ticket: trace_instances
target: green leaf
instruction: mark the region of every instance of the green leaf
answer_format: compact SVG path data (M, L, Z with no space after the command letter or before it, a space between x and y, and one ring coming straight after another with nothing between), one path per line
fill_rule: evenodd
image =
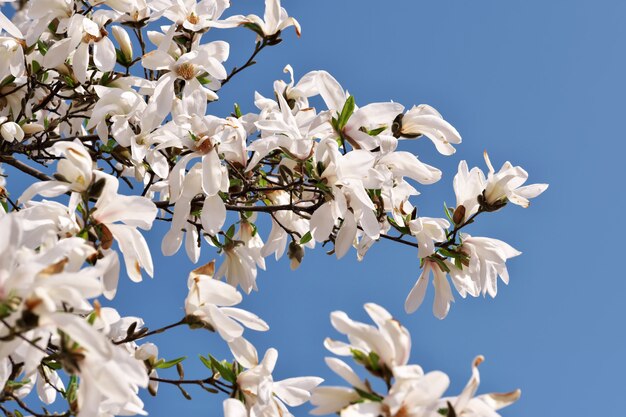
M353 113L355 108L355 101L353 96L349 96L344 105L338 119L337 124L339 128L338 130L342 130Z
M438 257L434 256L431 256L428 258L436 262L442 271L447 272L449 273L450 271L449 267L445 264L443 260Z
M450 223L454 224L451 214L451 209L448 208L446 203L444 201L444 211L446 215L446 216L450 222Z
M372 370L376 371L380 370L380 364L379 366L380 357L373 350L369 355L368 359L369 359L370 366Z
M198 355L201 361L205 367L212 370L213 368L210 360L206 358L201 355Z
M458 257L458 254L453 252L450 252L449 250L442 248L439 251L439 253L447 257L454 258Z
M312 237L311 232L309 231L301 238L299 242L301 246L311 241Z
M358 388L354 387L355 391L359 394L360 397L371 401L378 402L380 402L384 399L379 396L375 394L362 390Z
M261 37L265 37L265 33L264 35L262 28L258 25L253 23L247 23L243 24L244 27L253 31L259 35Z
M37 45L39 52L43 55L41 56L45 56L48 50L48 47L43 41L39 40L37 41Z
M381 126L381 127L367 131L368 135L372 136L376 136L383 132L386 128L387 130L387 126Z
M35 60L33 60L31 65L32 71L32 72L36 74L37 73L41 70L41 66L39 62Z
M240 108L238 104L236 102L234 105L235 115L237 118L241 118L242 117L242 113Z
M14 82L15 81L15 77L12 75L8 75L8 76L4 78L0 84L0 86L5 86L10 84Z
M236 376L234 373L227 365L231 365L227 363L222 363L217 360L213 356L209 355L211 363L213 369L219 373L225 380L232 383L236 383Z
M44 365L49 368L53 370L58 370L62 368L62 366L59 362L53 361L44 361L43 364Z
M169 361L165 361L161 358L154 366L155 369L166 369L174 366L186 359L186 357L180 357Z
M351 348L350 350L353 356L353 359L357 362L362 364L366 364L368 360L368 356L360 350L354 349Z
M68 87L72 88L76 87L76 83L74 82L73 78L67 75L63 75L63 78L66 83L68 86Z
M233 237L235 232L235 224L232 224L226 232L226 236L230 239L232 240Z
M26 385L30 383L30 379L24 379L21 381L8 380L6 384L7 387L12 389L16 389Z

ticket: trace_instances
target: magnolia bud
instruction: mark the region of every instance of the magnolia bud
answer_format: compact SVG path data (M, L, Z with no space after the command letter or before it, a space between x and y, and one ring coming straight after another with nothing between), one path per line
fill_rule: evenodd
M294 241L292 241L289 246L288 251L288 257L290 260L290 266L293 271L298 268L304 256L304 250L301 245L300 245Z
M25 134L30 135L44 131L45 129L43 125L38 123L27 123L22 126L22 130L23 130Z
M463 205L459 205L454 211L453 216L453 222L457 225L461 224L464 219L465 219L466 209Z
M8 121L0 124L0 134L1 138L8 142L13 142L15 139L18 143L22 141L24 137L24 133L21 127L16 123Z
M112 31L113 35L120 47L123 57L127 63L131 62L133 58L132 44L129 36L125 29L120 26L113 26Z

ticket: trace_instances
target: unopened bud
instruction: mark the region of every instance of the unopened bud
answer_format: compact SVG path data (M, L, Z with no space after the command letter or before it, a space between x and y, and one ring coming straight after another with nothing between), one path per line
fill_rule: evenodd
M459 205L455 210L453 214L453 220L454 224L458 225L462 223L465 217L466 212L466 208L462 205Z
M99 198L106 184L106 180L105 178L101 178L96 181L91 183L88 189L88 193L90 197Z
M42 124L36 123L27 123L22 126L22 130L23 130L25 134L30 135L44 131L44 127Z
M133 53L132 44L129 36L125 29L120 26L115 26L111 28L114 37L118 43L124 59L126 60L126 63L130 63L133 58Z
M290 266L292 270L297 269L300 265L304 256L304 250L301 245L300 245L294 241L292 241L289 246L288 251L288 257L290 260Z

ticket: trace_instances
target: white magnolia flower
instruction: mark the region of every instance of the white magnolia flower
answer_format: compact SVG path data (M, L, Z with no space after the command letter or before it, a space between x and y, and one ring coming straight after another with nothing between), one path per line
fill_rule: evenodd
M456 207L464 206L464 216L460 219L460 225L464 222L478 211L480 206L478 198L482 193L484 189L486 180L484 174L479 168L475 167L468 171L467 162L463 160L459 164L458 171L453 180L453 186L456 197Z
M45 181L33 183L30 187L25 190L18 200L23 203L29 201L33 196L38 194L47 197L56 197L67 192L72 192L81 193L86 191L92 183L93 171L93 162L89 153L82 143L77 139L72 142L57 142L51 147L50 152L55 155L65 157L57 162L57 173L60 180Z
M433 275L433 285L435 288L435 301L433 305L433 312L435 316L441 319L445 318L450 308L450 304L454 299L445 273L449 274L455 288L461 297L465 298L468 294L476 298L480 293L480 286L476 281L474 275L470 275L470 269L464 266L461 270L449 260L442 261L438 262L429 258L424 258L423 269L418 280L410 292L405 302L405 310L408 314L414 312L422 303L426 292L430 275Z
M311 411L311 414L318 415L330 414L338 412L349 405L356 402L360 399L360 395L353 388L349 388L338 386L325 386L315 388L312 393L311 402L316 408ZM325 361L328 367L352 386L365 392L370 392L371 388L363 381L362 381L350 366L343 361L337 358L327 357Z
M160 0L156 0L151 3L151 7L158 10L163 9L163 16L175 23L183 26L184 28L193 32L198 32L212 27L221 28L231 28L237 26L238 22L232 19L223 20L219 20L224 11L230 6L230 0L184 0L175 2Z
M112 344L105 336L81 318L72 314L62 313L57 313L47 317L47 322L39 325L50 325L61 329L73 342L68 349L79 349L80 355L76 356L76 367L73 371L80 376L80 385L77 395L78 417L84 417L100 415L102 409L114 414L147 414L143 409L143 403L137 395L139 387L146 388L148 384L148 377L143 363L128 352L124 347Z
M425 258L431 255L435 252L435 242L444 242L446 239L446 229L450 227L449 222L444 219L439 218L419 217L409 222L409 227L413 236L417 239L419 247L418 250L418 258Z
M460 234L463 242L459 249L469 256L469 266L468 273L469 275L483 295L488 294L492 297L495 297L497 293L497 279L499 275L506 285L509 281L508 271L506 267L506 260L513 257L520 255L521 253L503 241L495 239L483 237L473 237L467 234Z
M308 159L312 154L314 142L314 138L319 137L320 132L327 130L328 126L324 124L325 119L318 116L313 109L299 111L294 115L282 94L277 94L278 104L276 111L270 112L264 117L258 120L255 125L261 132L261 138L254 141L248 146L248 150L254 152L253 156L248 164L247 171L252 169L267 155L274 150L281 149L296 158L302 160Z
M396 137L414 138L423 135L429 138L433 143L438 151L444 155L451 155L456 151L452 145L461 143L461 137L457 131L451 124L444 120L440 113L430 106L423 104L412 108L403 115L399 116L396 120L399 125L394 133Z
M431 273L433 277L433 284L435 288L435 301L433 305L433 312L436 317L440 319L445 318L448 313L450 306L450 302L454 301L450 285L446 277L446 273L436 261L426 258L423 263L423 270L416 283L410 292L405 302L405 309L407 313L411 313L418 309L423 301Z
M442 398L439 407L446 410L448 404L451 404L456 415L460 417L500 417L495 411L510 405L519 399L522 393L519 389L506 393L492 393L480 395L475 397L480 381L480 375L477 367L484 361L484 356L477 356L472 363L472 376L463 390L457 397L450 397Z
M128 33L122 26L112 26L112 32L114 37L118 43L123 56L126 62L130 63L133 58L133 53L132 42Z
M295 407L303 404L309 400L312 390L324 380L317 377L296 377L274 382L272 374L278 357L277 349L269 348L262 361L241 373L237 377L237 384L244 396L246 407L251 411L251 415L291 415L285 405Z
M21 126L16 123L9 121L6 117L0 116L0 136L4 141L11 142L15 141L20 142L24 139L24 132Z
M390 370L407 364L410 355L411 341L409 332L382 307L372 303L365 304L365 310L378 327L373 326L351 320L343 311L336 311L331 314L331 323L336 330L348 337L349 343L340 342L327 338L324 342L325 347L336 355L345 356L353 356L352 350L354 349L368 355L372 352L376 353L380 359L380 366L385 366Z
M256 31L260 36L267 37L271 37L279 33L286 28L293 25L299 37L301 33L301 27L297 20L292 17L289 17L286 10L281 5L280 0L265 0L265 11L263 19L255 15L248 15L246 18L234 17L230 19L238 21L242 24L249 24L254 25Z
M242 296L235 288L219 280L213 279L214 261L208 264L196 269L190 273L188 281L189 293L185 301L185 311L187 316L191 316L209 325L213 330L217 331L225 341L230 342L242 336L244 330L242 326L259 331L265 331L270 328L264 321L257 316L245 310L231 307L242 302Z
M497 173L495 171L485 151L484 155L489 171L483 195L484 201L487 205L498 205L504 202L508 201L526 208L530 204L528 199L533 198L539 195L548 188L548 184L535 184L522 186L528 178L528 174L525 170L518 166L512 166L511 162L506 161Z
M43 64L45 68L55 68L59 66L73 53L72 64L74 74L80 83L85 83L88 78L88 69L91 57L96 67L103 72L111 71L115 65L116 61L115 47L109 37L104 25L113 18L109 12L102 10L98 10L89 18L79 14L75 14L70 18L66 29L68 37L53 44L44 57ZM90 47L93 47L93 54L90 53Z
M339 219L343 219L335 241L335 253L338 258L344 256L355 241L359 225L367 235L374 239L378 239L380 232L378 220L374 213L375 205L367 194L364 182L375 162L375 158L370 152L362 150L354 150L344 155L340 155L335 139L322 140L316 151L317 161L326 167L320 176L332 191L333 199L320 206L313 214L310 220L311 234L316 241L321 242L327 240Z
M147 54L142 59L142 64L145 68L153 70L169 71L160 77L155 87L154 92L149 101L145 116L151 118L144 122L144 126L153 128L159 125L171 111L175 95L174 82L181 79L184 83L182 94L183 101L193 101L198 100L198 96L193 93L198 92L204 101L209 100L217 100L218 96L212 89L207 88L201 84L197 78L205 74L215 80L224 80L227 76L226 70L222 64L229 56L229 44L222 41L216 41L198 46L194 44L194 49L180 56L173 57L163 48L164 42L158 49ZM220 89L218 84L214 89Z
M9 37L0 37L0 80L3 80L10 75L16 78L22 75L25 69L24 64L24 56L23 47L19 40ZM0 12L0 28L3 26L1 21L3 16Z
M164 255L169 256L177 252L182 244L183 234L185 235L185 249L190 259L195 263L200 255L200 247L198 243L198 231L194 223L200 221L205 232L211 235L216 235L226 221L226 206L217 192L212 195L205 196L200 216L192 212L192 201L199 194L203 192L202 183L203 178L209 178L215 181L215 176L204 175L204 164L196 163L182 181L182 187L177 186L170 186L171 195L177 195L181 189L176 201L170 229L163 239L161 248ZM175 183L175 176L183 171L177 167L172 171L170 184ZM209 158L205 158L212 168L214 161ZM223 172L218 160L218 172Z
M229 243L224 248L223 253L225 257L224 261L221 265L216 274L216 280L225 276L228 283L234 287L240 286L244 292L248 294L253 290L258 291L256 283L258 258L255 258L257 253L244 246L233 243Z
M434 371L424 374L419 367L411 367L418 372L413 372L410 378L397 379L382 402L360 402L349 406L341 411L341 417L355 417L376 416L393 417L400 416L429 417L438 415L436 408L441 397L449 386L449 377L441 371Z
M118 194L119 181L115 177L96 171L95 175L99 178L104 178L105 182L102 192L95 205L95 209L92 215L102 229L104 234L108 232L117 242L124 257L127 273L131 279L136 282L141 281L141 268L145 269L149 276L153 276L153 266L151 254L146 241L137 228L149 230L157 214L157 208L151 200L140 196L127 196Z

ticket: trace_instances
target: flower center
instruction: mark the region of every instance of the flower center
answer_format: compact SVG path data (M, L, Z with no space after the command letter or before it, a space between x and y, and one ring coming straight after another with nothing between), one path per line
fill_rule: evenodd
M196 24L199 22L199 18L196 14L192 12L191 14L187 16L187 19L190 23L195 25Z
M83 35L82 42L87 43L95 42L99 40L99 38L91 34L87 33L86 33Z
M183 63L176 68L176 71L177 75L186 80L190 80L194 78L195 76L196 70L194 65L190 63Z
M202 154L206 154L210 152L213 148L214 147L212 142L210 138L206 136L202 136L195 145L196 150L200 153Z

